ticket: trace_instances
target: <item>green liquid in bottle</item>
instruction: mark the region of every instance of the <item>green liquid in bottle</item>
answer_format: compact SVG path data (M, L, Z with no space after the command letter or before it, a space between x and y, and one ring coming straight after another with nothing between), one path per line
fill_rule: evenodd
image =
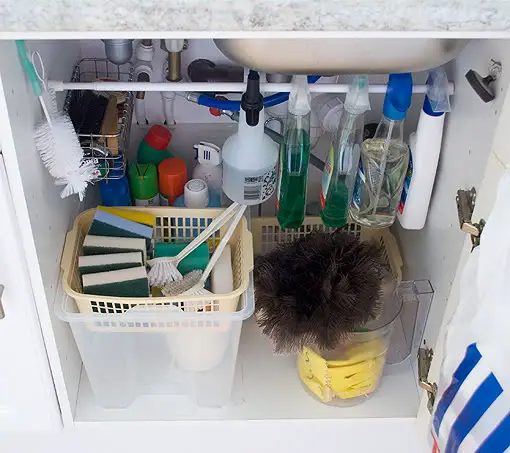
M281 147L280 156L280 171L278 209L277 218L279 223L282 228L298 228L302 225L305 215L307 178L308 174L308 165L310 153L310 140L309 135L304 129L291 129L285 136Z
M336 181L332 181L328 191L325 205L320 214L324 225L328 227L342 227L347 221L349 210L349 192L347 187L343 181L338 180Z

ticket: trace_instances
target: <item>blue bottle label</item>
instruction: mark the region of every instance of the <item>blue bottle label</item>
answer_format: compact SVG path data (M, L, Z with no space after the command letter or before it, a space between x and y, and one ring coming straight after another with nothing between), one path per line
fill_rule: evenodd
M358 170L354 187L352 202L353 207L358 210L360 210L361 202L361 188L364 183L365 185L366 179L364 174L363 165L360 158Z
M412 154L410 151L409 156L409 162L407 172L404 180L402 193L400 202L398 208L398 212L402 215L405 209L405 205L409 190L412 178L413 172L413 167Z

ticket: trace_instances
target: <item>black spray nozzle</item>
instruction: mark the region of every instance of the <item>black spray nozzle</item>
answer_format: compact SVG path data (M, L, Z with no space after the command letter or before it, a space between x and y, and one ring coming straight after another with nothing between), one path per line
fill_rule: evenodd
M256 71L250 70L247 82L247 88L245 93L243 93L241 100L241 107L246 113L246 121L249 126L256 126L259 121L259 113L263 108L264 99L260 91L260 80L259 75Z

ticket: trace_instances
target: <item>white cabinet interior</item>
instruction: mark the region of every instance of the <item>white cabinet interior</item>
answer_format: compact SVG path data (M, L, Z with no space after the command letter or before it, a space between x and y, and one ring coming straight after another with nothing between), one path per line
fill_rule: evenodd
M31 140L32 125L40 116L39 107L27 84L12 41L0 42L0 76L6 88L6 113L10 120L8 126L0 122L0 132L12 135L13 141L4 151L17 216L32 227L21 231L40 320L65 426L87 426L93 422L124 422L143 421L157 424L175 420L311 420L370 419L415 420L422 394L418 389L413 359L391 370L377 394L363 405L350 408L330 408L314 401L301 388L292 359L272 356L269 346L259 335L252 320L243 329L233 403L222 410L196 409L181 397L143 396L126 410L105 410L95 403L69 327L55 318L53 307L55 299L64 297L59 284L60 258L66 232L80 207L75 200L60 200L59 191L41 163ZM429 345L435 344L466 237L459 231L455 202L456 189L480 186L490 151L495 129L510 79L504 68L510 61L510 46L503 40L476 40L470 42L461 54L447 66L450 77L456 86L452 112L447 117L441 159L427 225L422 231L410 232L394 226L405 262L407 279L429 279L436 292L428 322L425 337ZM209 139L219 144L235 129L228 119L211 117L205 108L183 103L178 112L174 146L177 155L192 152L192 145L199 140ZM103 56L100 41L60 41L42 42L30 41L29 48L41 50L49 78L68 80L75 61L84 56ZM493 103L483 104L465 80L464 75L469 68L485 74L491 58L503 63L503 76L495 83L497 96ZM189 45L194 57L216 58L218 53L210 40L195 40ZM407 123L408 133L414 129L421 106L422 96L415 96ZM382 95L374 95L369 120L378 118L381 110ZM151 93L149 106L157 122L161 101L158 93ZM131 141L136 144L145 129L134 124ZM319 174L314 171L311 176L318 182ZM326 153L324 147L316 150L319 155Z

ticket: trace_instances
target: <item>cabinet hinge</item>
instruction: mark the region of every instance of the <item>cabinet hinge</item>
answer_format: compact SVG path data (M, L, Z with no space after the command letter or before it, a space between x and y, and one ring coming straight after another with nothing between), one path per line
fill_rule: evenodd
M437 384L428 382L428 376L433 356L433 349L424 347L418 350L418 372L419 386L423 389L427 391L428 397L427 407L430 413L432 413L434 405L436 395L437 391Z
M472 219L476 198L476 191L474 187L470 190L458 190L456 198L457 208L460 227L460 230L470 235L473 247L474 248L478 246L480 242L480 238L485 222L483 218L477 223L473 223Z

